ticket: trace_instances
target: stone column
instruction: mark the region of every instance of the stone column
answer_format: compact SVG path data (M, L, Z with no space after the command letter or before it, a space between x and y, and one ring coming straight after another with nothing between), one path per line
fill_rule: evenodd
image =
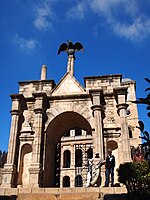
M131 152L130 148L129 133L127 120L126 115L126 110L128 106L128 104L124 104L126 103L122 104L119 104L117 105L118 113L120 117L121 126L122 142L122 146L123 158L123 162L130 162L131 160Z
M95 134L93 135L93 139L94 155L97 152L99 152L100 157L103 159L104 159L104 147L103 140L102 123L102 114L103 110L104 110L102 105L101 104L100 100L101 94L102 91L100 90L92 90L90 91L92 96L93 106L90 108L93 110L93 114L95 125Z
M67 71L69 73L73 76L74 74L74 56L73 55L69 55L68 58Z
M5 165L4 166L3 173L2 171L3 176L2 181L2 187L6 187L8 188L13 187L15 183L14 182L15 175L16 171L15 158L16 150L16 146L18 131L19 121L19 117L21 113L21 100L23 97L23 95L19 94L13 94L15 95L11 95L12 101L12 110L10 111L12 116L10 132L9 143L8 150L7 161Z
M128 104L126 104L127 88L125 87L115 88L115 92L117 95L117 103L118 103L116 107L117 107L117 111L119 116L120 116L121 133L122 141L122 156L123 162L130 162L131 160L131 152L130 147L129 134L127 118L126 114L126 110L128 106Z
M34 133L35 131L34 136L33 147L32 158L31 165L29 170L30 174L30 186L33 187L39 187L40 183L41 167L40 159L41 149L41 139L43 132L42 134L43 128L43 120L45 112L44 100L46 96L46 94L41 92L42 93L34 93L33 95L35 98L35 110L34 108L35 116L34 127L35 125Z

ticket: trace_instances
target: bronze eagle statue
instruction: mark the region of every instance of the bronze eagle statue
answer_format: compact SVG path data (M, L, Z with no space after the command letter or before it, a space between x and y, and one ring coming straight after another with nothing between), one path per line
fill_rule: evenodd
M72 55L73 55L73 56L75 60L75 52L82 50L83 53L84 50L83 45L81 43L77 42L73 44L70 40L66 40L68 41L68 45L67 43L62 43L59 48L58 51L58 55L63 51L67 53L69 55L67 56Z

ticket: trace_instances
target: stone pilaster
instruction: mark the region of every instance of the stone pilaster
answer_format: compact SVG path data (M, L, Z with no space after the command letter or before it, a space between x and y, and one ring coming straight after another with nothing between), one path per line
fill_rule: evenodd
M43 129L43 123L45 112L45 108L44 101L46 97L45 93L41 93L43 92L39 93L34 93L33 95L35 98L35 107L34 111L35 113L34 130L35 133L34 134L33 148L32 157L31 165L29 170L30 174L30 186L35 187L39 187L40 183L41 166L40 159L41 151L40 153L41 147L41 141Z
M18 132L19 122L19 117L21 113L21 100L23 99L23 95L19 94L13 94L15 95L11 95L12 101L12 109L10 112L12 116L10 132L9 143L8 150L7 161L5 165L4 166L3 173L2 171L3 176L2 181L2 187L8 187L6 188L12 187L15 185L14 180L16 172L15 158L16 150L16 145Z
M101 91L95 90L90 91L91 93L93 105L91 108L93 112L93 115L95 123L95 135L93 135L93 139L94 155L97 152L99 152L100 157L103 159L104 159L104 147L103 140L102 123L102 112L104 111L103 106L102 106L100 101L101 93L103 91L99 90Z
M71 163L70 167L73 168L74 168L75 164L75 145L73 144L71 144Z
M61 143L61 150L60 163L61 164L60 169L60 188L64 187L63 186L63 178L62 171L64 164L63 166L64 162L64 159L63 161L64 156L62 155L64 155L63 146Z
M131 152L130 147L129 134L127 118L126 114L126 110L128 106L128 104L126 104L127 88L128 87L119 87L121 88L116 88L114 92L115 92L116 96L117 103L118 103L116 107L117 107L117 111L119 116L120 116L121 133L122 141L122 162L130 162L131 160Z

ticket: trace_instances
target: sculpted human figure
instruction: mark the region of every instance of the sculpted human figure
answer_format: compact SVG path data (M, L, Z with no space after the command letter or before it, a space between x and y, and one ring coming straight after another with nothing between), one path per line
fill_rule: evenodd
M101 182L101 173L100 175L101 169L100 170L101 166L105 163L105 160L102 160L100 157L98 151L95 155L95 157L91 159L89 159L88 173L87 176L87 183L86 185L87 187L92 186L98 186L96 187L100 186Z

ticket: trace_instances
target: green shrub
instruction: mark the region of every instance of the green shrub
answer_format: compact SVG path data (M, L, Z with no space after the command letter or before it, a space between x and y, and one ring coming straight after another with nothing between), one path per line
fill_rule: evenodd
M129 195L131 199L142 200L150 199L150 169L148 164L145 160L144 162L139 162L137 163L133 162L128 163L120 164L118 171L118 178L119 182L124 184L126 187Z

